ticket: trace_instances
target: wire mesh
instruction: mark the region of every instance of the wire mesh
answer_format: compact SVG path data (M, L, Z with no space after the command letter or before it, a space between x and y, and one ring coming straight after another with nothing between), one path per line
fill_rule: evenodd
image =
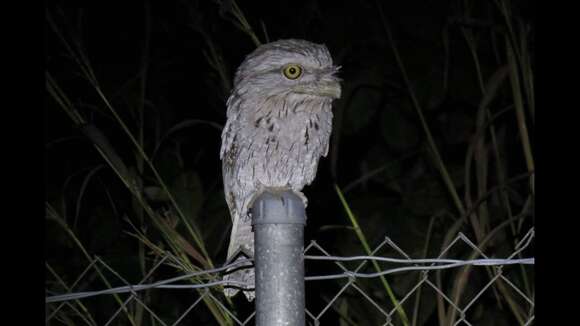
M412 325L438 325L443 319L450 325L484 325L486 307L508 311L514 316L515 324L532 325L534 320L534 293L521 274L533 273L534 257L523 258L530 249L534 239L533 227L521 239L510 254L503 258L490 257L461 232L433 259L413 258L388 237L376 245L370 256L333 256L314 240L304 247L306 291L322 293L319 300L306 301L306 325L404 325L396 309L403 306ZM255 314L252 308L253 303L245 303L241 300L231 302L222 295L223 286L232 285L244 288L244 284L233 284L222 280L222 272L232 267L244 265L247 261L241 261L210 270L201 270L188 273L178 272L168 264L168 255L160 260L136 282L130 283L135 275L122 275L99 257L95 257L74 279L65 279L47 263L46 304L45 325L253 325ZM397 298L393 303L376 284L381 276L388 276ZM218 309L226 318L218 321L210 319L207 309ZM451 253L470 251L467 259L447 258ZM372 316L372 321L354 320L353 315ZM373 260L380 263L381 268L378 272L368 263ZM432 311L429 319L422 318L421 311ZM461 285L470 282L469 291L461 292ZM475 269L482 271L472 278ZM391 256L380 256L385 250ZM446 275L442 273L451 271L455 273ZM168 277L172 272L178 275ZM361 304L353 305L354 300Z

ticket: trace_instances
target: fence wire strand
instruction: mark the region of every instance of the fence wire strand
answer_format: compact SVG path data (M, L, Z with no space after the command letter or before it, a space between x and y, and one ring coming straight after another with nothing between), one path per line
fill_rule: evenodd
M318 313L314 313L307 308L305 313L316 325L325 313L332 307L348 288L352 288L376 308L387 319L383 325L393 325L394 307L389 313L355 282L359 279L368 279L391 274L418 271L423 273L419 280L400 301L401 305L420 288L425 285L431 288L458 312L456 324L472 325L466 318L466 312L481 297L485 290L499 280L503 281L529 305L529 309L525 325L531 325L534 319L534 298L526 294L502 273L502 267L510 265L535 265L535 258L514 258L522 253L533 241L535 234L532 227L516 245L515 250L505 258L489 258L461 232L441 253L437 259L413 259L387 237L372 251L372 255L348 256L331 256L324 248L314 241L305 247L304 252L305 265L317 261L334 263L343 271L335 274L317 275L307 275L304 280L309 282L326 280L347 279L347 281ZM86 307L80 303L77 307L73 303L79 300L97 296L130 293L105 325L109 325L132 300L138 302L159 324L166 325L144 301L138 298L138 292L153 289L173 289L206 290L199 292L199 296L171 325L177 325L204 299L210 299L222 309L239 325L247 325L254 316L255 312L246 317L243 321L209 291L212 287L234 286L243 289L251 289L245 283L222 280L222 274L231 269L241 267L253 261L249 259L237 261L218 268L193 272L150 283L145 283L166 260L162 258L138 284L131 284L97 256L70 285L66 285L47 263L47 268L55 279L57 285L69 293L56 294L54 289L46 289L45 303L47 307L46 325L53 319L59 320L58 313L65 306L82 315L79 309L86 311ZM428 278L429 271L458 268L467 266L497 266L495 275L461 308ZM89 274L91 269L98 269L99 265L108 270L126 285L99 290L72 292ZM454 246L460 242L464 243L484 258L467 260L442 258ZM383 263L402 265L385 267L381 271L370 273L360 272L366 263L372 260ZM375 254L385 246L389 246L404 258L386 257ZM356 268L346 268L344 263L359 262ZM206 281L195 284L178 282L189 281L200 282L200 278ZM309 254L313 250L319 251L322 255ZM86 320L87 324L96 324L93 320Z

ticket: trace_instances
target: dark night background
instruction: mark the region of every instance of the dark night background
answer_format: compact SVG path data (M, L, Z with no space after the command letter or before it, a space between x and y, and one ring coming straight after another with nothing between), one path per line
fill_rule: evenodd
M334 105L334 123L329 155L321 160L315 182L303 190L309 199L305 244L313 240L337 257L366 254L334 187L340 187L372 250L387 236L413 258L437 257L457 232L462 232L490 257L504 258L513 253L515 245L534 224L534 11L528 1L423 0L401 1L189 1L183 0L71 6L67 1L47 5L44 30L46 77L44 133L45 140L46 262L54 272L46 271L47 287L53 294L66 292L54 278L55 274L71 285L90 262L85 254L99 257L134 285L161 259L155 247L172 253L184 262L182 266L163 265L146 283L224 264L230 220L223 194L219 154L221 128L225 121L225 103L236 68L256 46L252 34L262 43L285 38L299 38L326 44L341 72L343 95ZM486 291L466 313L472 325L518 325L528 317L529 304L518 294L495 285ZM322 325L380 325L385 318L356 291L347 290L320 321ZM152 290L142 299L171 325L197 297L196 292ZM440 325L445 319L438 312L438 304L449 310L449 302L438 303L436 293L425 288L417 314L413 314L415 295L402 305L417 325ZM306 283L308 310L320 311L347 280ZM502 273L533 299L535 291L533 267L505 266ZM459 304L465 306L490 280L485 269L479 268L467 273ZM110 295L84 300L99 326L119 307ZM184 324L208 325L229 324L227 318L220 320L206 301L184 319ZM399 300L417 283L421 273L391 274L387 278ZM393 306L378 278L356 281L373 299L389 311ZM211 292L244 320L253 307L239 297L227 303L217 287ZM163 189L162 179L185 217L201 237L204 249L198 246ZM441 272L441 290L450 296L462 269ZM106 289L100 277L93 272L72 291ZM341 272L333 264L306 264L307 276ZM71 308L49 324L58 325L81 323ZM446 253L448 258L468 259L473 252L463 244ZM156 169L155 174L119 122L123 122ZM394 249L385 247L376 255L401 257ZM136 318L143 325L155 325L150 317ZM125 285L109 273L112 286ZM129 324L126 315L116 319L118 325ZM533 257L533 248L522 252L523 257ZM370 263L361 271L370 273L375 271ZM129 314L143 314L135 304ZM402 325L395 312L395 325Z

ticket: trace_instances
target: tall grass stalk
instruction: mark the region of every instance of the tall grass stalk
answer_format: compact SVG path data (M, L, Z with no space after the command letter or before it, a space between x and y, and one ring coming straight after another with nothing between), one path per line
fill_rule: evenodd
M456 208L462 215L465 211L464 206L459 196L448 171L436 145L428 125L422 112L421 106L415 94L414 88L408 76L397 47L392 35L389 25L383 13L382 7L378 1L375 2L378 9L383 27L387 35L391 48L407 89L413 105L420 121L423 130L426 136L430 152L435 162L436 167L440 174Z
M367 255L372 255L372 251L355 215L354 215L344 197L339 187L335 183L335 190L337 193L344 209L350 221L357 236ZM399 302L385 277L381 274L380 278L383 285L390 299L397 311L404 325L407 326L409 325L409 321L405 311L401 303ZM382 271L376 260L372 260L373 266L377 272Z
M49 72L46 72L46 89L58 105L85 134L93 143L98 152L133 196L133 206L138 220L143 224L143 211L153 223L163 236L176 256L182 259L182 266L186 266L189 271L213 268L213 264L198 229L186 217L167 186L143 148L145 140L144 129L144 108L147 59L147 55L143 54L140 76L140 104L137 109L139 118L136 138L111 104L99 85L88 60L78 41L68 42L53 20L51 15L47 12L46 17L52 30L62 42L69 55L79 67L82 76L88 81L133 145L137 152L136 163L138 174L132 172L127 167L107 138L95 125L87 125L86 118L77 110L68 97ZM143 196L143 184L139 176L143 174L145 165L149 168L158 183L166 194L178 217L196 246L192 255L188 256L184 250L188 249L191 255L193 249L188 243L177 231L167 226L154 210ZM204 302L220 325L232 325L232 319L208 297L204 295ZM132 325L141 325L143 311L139 309L133 317L124 309ZM138 255L142 272L146 269L144 253L144 247L140 245ZM188 262L191 256L195 257L200 266ZM148 49L148 45L146 41L144 51ZM122 304L116 294L117 303ZM193 282L200 282L200 279L194 279ZM70 229L71 237L75 234Z
M482 95L476 119L476 132L468 149L465 166L465 202L470 211L469 218L478 242L478 247L483 250L492 234L501 228L497 227L491 232L487 231L491 228L487 200L482 200L491 192L488 188L489 169L488 146L484 138L488 131L491 139L491 149L496 161L496 173L500 184L506 184L506 179L503 170L504 163L500 155L500 149L491 113L488 107L496 97L503 82L508 76L512 87L512 96L517 119L518 128L530 179L531 187L533 194L533 160L525 120L522 97L519 87L519 75L517 61L514 57L519 56L523 58L520 62L528 62L529 55L524 41L518 42L518 38L524 38L528 35L516 35L509 21L507 21L509 35L505 35L508 62L499 68L485 86L483 82L484 78L481 68L477 47L472 31L464 27L460 27L463 36L467 44L474 63L475 73ZM455 278L453 284L453 303L445 314L443 301L439 299L438 304L439 319L441 324L450 325L455 323L456 310L454 306L458 304L466 285L472 267L468 267L461 270ZM500 280L493 283L492 288L496 297L498 306L501 307L500 293L502 298L507 302L510 309L520 324L524 323L524 316L513 295ZM500 191L501 201L506 211L508 224L515 236L514 223L519 221L513 216L507 191L501 186ZM471 196L471 186L472 175L471 166L472 160L475 164L475 176L478 204L474 205ZM508 7L505 1L501 1L500 7L503 17L507 20L511 20ZM521 267L521 276L528 289L527 275ZM490 267L486 269L489 277L492 281L495 277ZM517 51L513 51L512 44L519 44L523 45ZM450 231L458 231L460 225L459 220ZM534 79L526 75L523 80L529 81ZM440 274L438 273L438 284L441 285ZM521 68L530 74L531 69ZM495 34L496 30L491 28L490 32ZM469 15L469 11L465 9L465 15ZM503 229L504 222L500 224ZM531 92L527 92L528 98Z
M92 263L93 259L72 230L69 226L60 215L52 206L52 205L46 202L45 207L46 218L57 223L73 241L82 253L87 260L87 261ZM133 317L122 304L122 301L118 295L119 294L113 294L113 296L119 305L123 307L123 311L131 324L132 326L137 326ZM112 288L111 284L108 280L104 275L98 266L94 265L93 266L95 270L102 281L109 289Z

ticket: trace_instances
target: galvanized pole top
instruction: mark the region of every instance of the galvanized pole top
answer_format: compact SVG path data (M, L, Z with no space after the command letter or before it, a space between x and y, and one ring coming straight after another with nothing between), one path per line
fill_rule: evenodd
M305 206L301 198L292 191L279 192L272 192L266 191L256 198L253 204L251 212L252 214L252 225L263 224L306 224Z

